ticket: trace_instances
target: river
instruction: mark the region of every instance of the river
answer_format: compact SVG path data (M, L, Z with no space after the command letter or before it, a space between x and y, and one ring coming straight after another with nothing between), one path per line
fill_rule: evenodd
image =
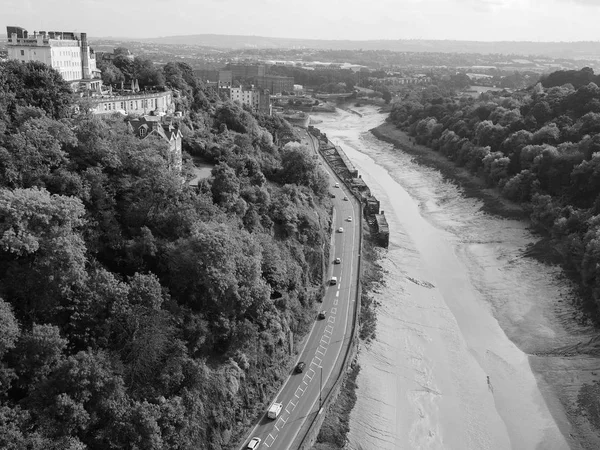
M590 380L593 366L598 362L535 356L589 337L590 329L572 323L573 308L567 300L570 290L559 269L522 257L523 248L537 239L528 232L525 222L504 219L483 213L479 200L465 197L457 186L444 180L438 171L415 164L410 156L375 138L368 130L382 123L386 116L369 107L358 108L363 117L344 111L312 116L321 122L317 127L342 147L380 202L390 226L390 246L381 252L385 281L373 294L379 305L376 339L360 347L357 402L351 414L348 448L369 450L432 449L480 450L497 449L550 450L600 448L593 432L586 436L584 423L575 428L573 411L569 409L569 388Z

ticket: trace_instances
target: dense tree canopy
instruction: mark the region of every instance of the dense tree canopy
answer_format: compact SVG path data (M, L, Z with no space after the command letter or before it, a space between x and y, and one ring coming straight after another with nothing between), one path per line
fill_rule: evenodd
M184 149L215 164L211 177L192 188L170 165L164 142L151 137L141 140L131 134L120 116L67 115L74 99L56 71L37 63L0 62L0 398L0 447L14 449L160 449L225 448L277 386L286 371L290 339L306 331L313 315L309 312L320 288L326 235L319 223L326 223L328 203L323 173L302 146L279 147L274 142L280 131L290 133L289 125L277 119L255 116L233 104L217 102L185 64L171 63L160 69L121 50L105 75L114 83L136 77L146 86L165 84L178 91L179 106L190 112L179 124L186 134Z
M542 78L541 82L525 90L509 93L504 91L482 94L478 99L447 93L441 96L435 93L435 87L412 91L393 107L389 120L412 134L419 143L426 144L485 179L492 186L498 187L507 198L524 204L530 211L534 227L550 236L564 258L565 265L578 276L589 307L594 309L599 317L600 305L600 254L598 247L600 200L600 91L597 84L598 80L592 69L585 68L579 71L558 71Z

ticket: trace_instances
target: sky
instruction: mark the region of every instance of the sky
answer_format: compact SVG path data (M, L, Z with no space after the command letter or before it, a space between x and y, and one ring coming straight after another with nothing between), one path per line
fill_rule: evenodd
M31 32L35 30L87 32L90 37L123 37L138 38L198 34L249 35L271 37L348 40L413 39L500 41L600 41L600 0L303 0L297 1L279 0L0 0L3 34L7 25L21 26Z

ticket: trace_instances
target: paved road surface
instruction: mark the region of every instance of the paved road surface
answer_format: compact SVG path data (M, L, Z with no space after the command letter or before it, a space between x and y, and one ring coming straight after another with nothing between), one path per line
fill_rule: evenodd
M248 435L244 443L243 449L252 437L261 437L260 449L268 448L282 450L293 448L298 445L302 436L299 434L303 425L319 413L321 385L323 387L322 399L335 380L340 370L351 333L357 286L360 223L358 204L341 183L339 188L333 187L337 180L327 164L323 161L323 168L329 172L331 177L331 191L336 197L332 199L334 206L332 247L327 279L335 275L338 279L337 285L327 285L322 305L318 302L314 311L315 323L298 360L306 363L305 372L298 374L292 372L273 401L284 404L278 419L271 420L266 417L266 409L258 424ZM319 308L326 310L326 317L320 321L317 317ZM303 142L314 148L305 131ZM332 264L336 257L341 258L341 264ZM341 226L344 230L341 234L337 231ZM348 201L343 200L344 195L348 197ZM350 223L348 217L353 218Z

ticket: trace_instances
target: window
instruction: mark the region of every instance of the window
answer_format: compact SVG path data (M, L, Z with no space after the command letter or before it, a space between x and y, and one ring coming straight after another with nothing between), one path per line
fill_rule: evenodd
M25 53L24 50L20 50L21 56L24 56Z

